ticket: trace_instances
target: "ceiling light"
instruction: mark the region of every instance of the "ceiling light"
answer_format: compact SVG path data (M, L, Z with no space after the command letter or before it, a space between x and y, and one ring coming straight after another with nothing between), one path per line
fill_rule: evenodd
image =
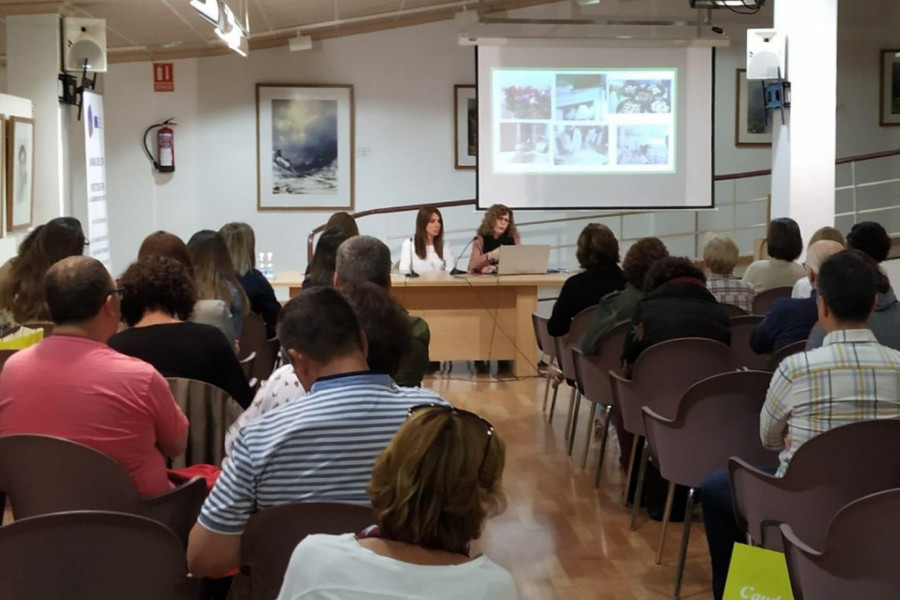
M765 0L690 0L690 4L691 8L704 9L713 9L722 8L758 10L765 5Z
M311 37L306 35L299 35L289 40L289 48L291 52L303 51L311 49L313 44L313 41Z

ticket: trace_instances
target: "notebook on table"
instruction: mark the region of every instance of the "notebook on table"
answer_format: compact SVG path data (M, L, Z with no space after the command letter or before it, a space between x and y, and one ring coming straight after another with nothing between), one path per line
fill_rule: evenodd
M498 270L498 275L533 274L546 274L549 260L550 245L506 245L500 247Z

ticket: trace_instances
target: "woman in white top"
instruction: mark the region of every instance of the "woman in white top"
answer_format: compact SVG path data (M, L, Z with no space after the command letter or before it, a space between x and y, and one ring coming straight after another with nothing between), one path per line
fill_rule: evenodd
M454 263L453 253L449 245L443 241L443 232L442 215L438 209L430 206L423 206L418 212L416 219L416 231L415 236L404 241L402 246L399 267L400 273L408 273L412 268L415 272L452 270Z
M471 557L469 543L480 536L487 517L500 511L505 501L499 484L505 460L505 446L491 425L476 414L450 407L429 405L410 408L410 417L376 461L368 491L378 531L373 535L310 535L300 543L292 555L278 600L354 600L367 598L415 600L512 600L518 596L511 574L483 555Z
M802 240L798 224L791 218L779 218L771 221L768 227L766 242L769 258L755 261L748 266L744 274L742 281L754 288L756 294L778 287L793 287L797 280L805 276L806 272L803 266L798 263L794 262L801 254L803 249Z

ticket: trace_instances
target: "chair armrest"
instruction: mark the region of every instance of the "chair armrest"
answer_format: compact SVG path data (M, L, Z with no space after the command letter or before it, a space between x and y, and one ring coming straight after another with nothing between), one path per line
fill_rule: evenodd
M786 550L791 546L793 546L803 553L812 556L821 556L822 552L818 551L799 539L789 524L783 523L779 527L784 542L784 546ZM785 552L788 557L790 552Z
M197 476L174 489L161 495L145 498L141 500L142 515L168 526L176 534L186 547L190 531L196 521L207 494L207 488L205 478Z

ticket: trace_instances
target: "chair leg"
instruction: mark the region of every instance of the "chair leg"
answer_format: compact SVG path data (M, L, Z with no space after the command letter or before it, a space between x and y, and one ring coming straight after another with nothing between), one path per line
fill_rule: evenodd
M584 469L586 466L587 457L591 440L593 436L592 427L596 412L597 403L591 402L591 406L588 421L588 431L585 442L581 468Z
M606 449L610 424L613 414L613 406L611 405L605 407L605 421L604 428L600 443L600 448L594 484L595 488L599 487L599 486Z
M548 419L548 423L552 424L555 407L558 393L559 389L559 385L557 383L554 387L550 408Z
M671 482L669 482L662 524L657 548L655 564L661 564L661 558L668 524L670 520L672 507L674 498L675 484Z
M633 470L638 443L640 436L635 435L633 438L631 452L625 478L625 489L623 495L623 506L627 506L628 502L627 497Z
M641 502L644 482L649 456L649 451L646 439L644 439L641 461L638 475L638 479L632 508L630 528L632 531L636 530L637 524L637 520Z
M545 389L543 401L542 412L546 412L549 395L550 386L551 382L551 377L552 369L550 365L548 365L545 381Z
M573 407L574 407L577 390L574 386L571 389L569 403L569 410L566 423L565 430L564 439L569 440L569 433L571 429L573 412Z
M573 452L576 429L577 425L581 399L581 393L576 391L574 402L572 406L572 412L571 429L569 433L568 444L568 456L571 456Z
M690 534L691 520L693 508L695 489L689 487L685 511L682 538L679 553L675 584L673 598L677 600L680 596L680 592L682 581L688 543Z

